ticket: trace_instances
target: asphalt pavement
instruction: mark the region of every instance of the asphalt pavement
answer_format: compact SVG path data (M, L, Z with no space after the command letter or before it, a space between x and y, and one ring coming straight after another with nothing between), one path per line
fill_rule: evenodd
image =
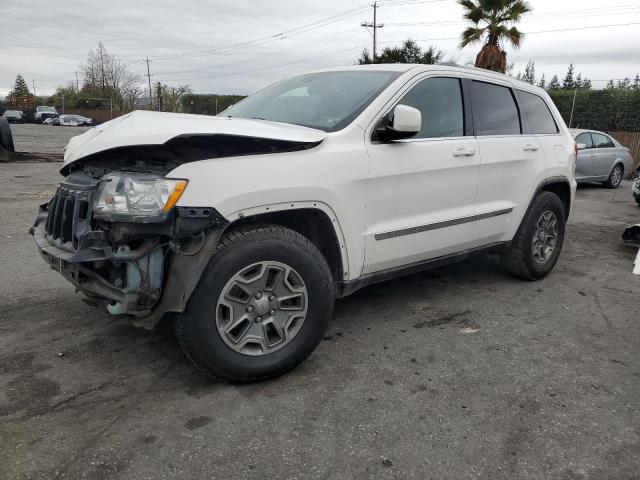
M552 274L538 282L521 281L501 272L496 256L483 257L370 287L338 302L326 338L306 362L282 378L252 385L231 385L207 376L189 363L170 336L139 330L84 303L80 294L39 258L28 232L39 204L49 200L59 179L60 163L9 163L0 165L0 479L273 479L616 479L640 479L640 277L631 274L635 250L623 247L619 236L627 225L640 222L640 208L635 207L628 180L616 191L594 186L580 187L560 260Z

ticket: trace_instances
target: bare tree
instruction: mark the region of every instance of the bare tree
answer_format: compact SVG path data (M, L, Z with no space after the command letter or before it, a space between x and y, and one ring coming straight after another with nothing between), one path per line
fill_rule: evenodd
M88 93L110 99L123 110L130 110L134 108L142 97L144 92L141 77L129 71L126 64L107 51L103 43L99 42L96 50L91 49L88 54L86 63L82 64L80 68L84 76L83 90Z
M159 96L160 102L161 110L167 112L178 112L181 108L180 100L183 95L192 93L191 87L188 85L184 85L176 87L172 87L162 84L157 84L155 93Z

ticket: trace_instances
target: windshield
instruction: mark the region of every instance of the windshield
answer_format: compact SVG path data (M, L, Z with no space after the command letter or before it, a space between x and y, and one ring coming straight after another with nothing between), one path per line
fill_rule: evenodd
M55 112L55 108L54 107L40 106L38 108L37 106L37 111L42 112Z
M6 110L4 113L5 116L19 116L20 114L20 112L13 110Z
M294 124L323 130L328 132L340 130L346 126L362 112L371 101L398 76L400 72L374 71L334 71L307 74L287 79L266 88L222 112L220 116L252 118Z

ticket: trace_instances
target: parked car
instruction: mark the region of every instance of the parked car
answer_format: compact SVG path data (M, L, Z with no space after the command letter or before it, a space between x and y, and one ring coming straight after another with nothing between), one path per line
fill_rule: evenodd
M43 106L37 106L34 118L36 123L43 123L44 120L48 118L54 118L58 117L58 113L55 107Z
M5 110L5 111L2 116L7 119L8 123L24 123L23 116L23 112L18 110Z
M591 182L601 182L608 188L618 188L623 178L632 174L633 160L630 151L616 140L602 132L592 130L572 129L571 132L575 139L578 149L575 177L578 183Z
M549 274L561 253L567 219L575 193L575 143L546 91L504 75L474 68L398 64L348 67L314 72L278 82L213 117L137 111L115 119L69 140L61 173L65 177L52 200L41 207L32 232L44 260L111 315L127 315L136 326L152 329L164 318L173 318L179 343L195 364L231 381L253 381L283 374L307 357L323 337L335 300L373 283L484 253L499 253L505 270L530 281Z
M58 126L60 125L60 121L59 117L51 118L51 117L43 120L42 123L44 125L54 126Z
M76 124L76 126L93 126L93 120L90 118L79 115L72 115L73 119L73 120Z

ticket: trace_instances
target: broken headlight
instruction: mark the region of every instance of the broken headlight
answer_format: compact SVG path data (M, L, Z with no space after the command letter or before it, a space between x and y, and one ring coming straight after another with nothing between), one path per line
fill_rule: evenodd
M94 218L112 221L151 222L164 220L182 194L187 185L187 180L169 179L150 174L126 173L112 173L104 176L100 184L93 207Z

